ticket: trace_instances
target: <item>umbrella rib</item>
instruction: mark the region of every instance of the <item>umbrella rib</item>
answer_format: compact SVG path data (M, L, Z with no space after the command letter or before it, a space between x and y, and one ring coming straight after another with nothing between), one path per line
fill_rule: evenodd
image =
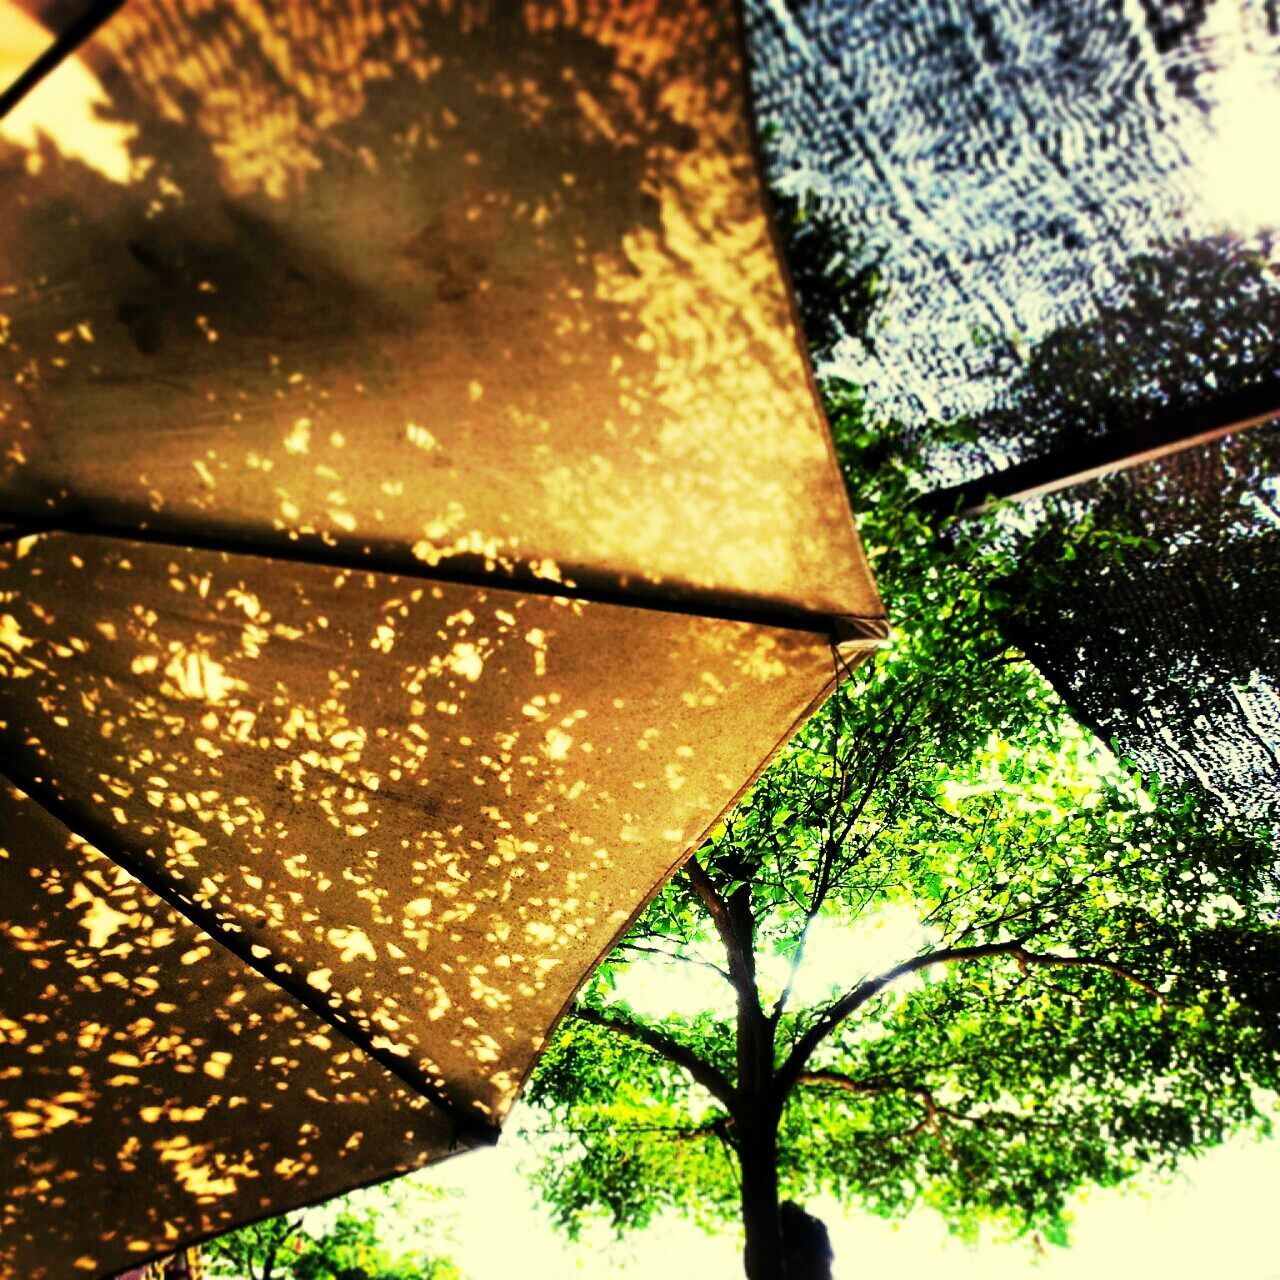
M0 95L0 119L5 116L18 105L31 90L95 33L97 29L122 7L127 0L96 0L54 38L50 44Z
M373 1037L350 1016L336 1009L300 977L269 960L256 957L248 935L235 933L236 926L222 920L214 911L194 901L159 870L121 845L108 825L76 811L49 780L26 772L7 757L0 759L0 776L42 808L49 816L115 863L208 937L303 1006L328 1026L390 1072L396 1079L449 1116L454 1126L453 1140L475 1145L495 1145L501 1129L452 1101L443 1088L432 1081L414 1064L374 1044Z
M531 575L508 577L454 563L401 562L375 553L363 554L321 541L272 544L257 543L214 532L190 530L174 531L118 524L78 514L37 516L0 510L0 545L44 533L60 533L136 542L181 550L194 550L312 565L340 572L377 573L430 582L744 623L821 635L840 643L849 640L882 641L886 628L882 618L809 612L744 600L740 603L699 598L682 599L639 591L580 585Z
M1025 501L1165 457L1170 454L1273 421L1280 416L1280 395L1274 382L1251 385L1209 404L1171 413L1092 440L1081 441L1006 468L929 494L921 503L930 510L969 518L986 512L995 500Z

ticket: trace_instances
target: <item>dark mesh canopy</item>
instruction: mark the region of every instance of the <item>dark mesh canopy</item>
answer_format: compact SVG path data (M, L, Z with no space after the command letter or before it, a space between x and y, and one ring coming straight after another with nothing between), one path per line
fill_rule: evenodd
M398 0L149 0L123 7L13 115L0 148L0 1225L0 1276L36 1280L115 1271L186 1242L492 1141L546 1036L597 959L833 685L888 630L852 522L772 236L751 132L738 12L729 1L494 5ZM34 2L2 10L6 43L73 29L85 5Z
M1065 492L1049 511L1040 509L1028 555L1051 554L1062 546L1057 533L1067 521L1088 514L1102 527L1144 535L1144 546L1117 561L1087 546L1072 564L1070 590L1040 599L1013 584L1032 607L1014 636L1042 670L1052 673L1069 703L1143 770L1169 782L1197 784L1230 817L1266 824L1280 834L1280 452L1279 422L1186 450Z
M1232 268L1244 245L1269 256L1278 190L1264 158L1280 118L1280 30L1274 5L1257 0L1228 4L1115 4L1103 1L846 5L842 0L752 0L749 10L757 107L769 139L770 179L779 189L805 194L811 217L835 224L850 249L877 262L880 282L876 319L869 333L847 333L824 368L866 386L875 404L903 419L991 416L1026 386L1041 346L1145 297L1139 348L1106 353L1131 363L1140 350L1152 399L1214 393L1214 383L1276 376L1257 348L1275 341L1275 306L1259 307L1256 284ZM1022 458L1028 442L994 426L971 470ZM1083 389L1075 387L1047 421L1028 427L1035 440L1084 427L1073 410ZM1217 332L1172 333L1190 308Z
M1023 510L1022 644L1075 708L1121 751L1168 782L1197 784L1230 815L1273 820L1280 787L1277 626L1275 417L1280 410L1280 193L1270 156L1280 125L1280 16L1274 3L1166 4L1147 3L851 4L756 1L748 5L758 102L768 135L772 181L803 205L827 260L876 285L870 328L853 323L826 337L823 372L865 385L873 410L903 422L909 438L928 440L930 421L969 424L968 442L933 446L929 454L940 509L972 508L990 494L1019 497L1073 483L1060 501ZM1150 539L1120 562L1097 553L1073 560L1052 597L1035 596L1030 569L1036 557L1064 558L1063 522L1088 512L1099 525ZM821 272L799 270L796 285L820 300ZM1141 458L1161 458L1104 479Z

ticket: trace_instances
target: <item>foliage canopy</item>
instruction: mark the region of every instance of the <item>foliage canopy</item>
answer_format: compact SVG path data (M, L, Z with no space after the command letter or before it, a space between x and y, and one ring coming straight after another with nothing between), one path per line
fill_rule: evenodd
M881 661L856 673L776 760L740 806L660 894L583 991L532 1080L545 1156L536 1177L558 1223L572 1234L600 1216L622 1231L673 1209L709 1225L742 1216L749 1277L786 1274L778 1198L829 1192L890 1216L929 1204L961 1232L985 1222L1065 1241L1068 1196L1086 1184L1114 1184L1146 1165L1169 1165L1244 1126L1265 1126L1261 1091L1280 1084L1274 852L1261 834L1218 826L1193 794L1161 791L1157 780L1134 777L1075 722L1040 676L1003 637L1020 603L1004 589L1014 568L994 520L963 525L928 513L906 452L866 425L854 389L829 386L830 414L898 634ZM659 964L706 975L701 1000L668 1011L649 1008L635 977ZM1068 536L1119 557L1136 539L1081 523ZM1058 557L1035 562L1039 590L1052 589ZM893 958L868 960L868 938L898 946Z
M450 1259L421 1249L397 1250L386 1244L386 1226L389 1220L429 1221L441 1194L415 1181L398 1181L345 1196L319 1209L273 1217L228 1233L204 1245L212 1277L234 1276L257 1280L463 1280L462 1274Z

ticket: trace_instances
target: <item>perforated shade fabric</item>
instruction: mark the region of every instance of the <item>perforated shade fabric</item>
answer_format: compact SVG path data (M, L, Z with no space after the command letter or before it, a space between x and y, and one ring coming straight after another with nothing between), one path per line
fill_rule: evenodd
M150 2L124 7L10 119L0 181L0 515L8 526L0 550L0 992L0 1276L105 1274L202 1236L491 1141L546 1035L594 962L844 670L884 637L881 607L857 542L771 237L749 126L737 12L731 3L455 5L366 0L317 3ZM80 8L29 5L55 31Z
M876 265L880 283L870 325L834 341L826 370L857 382L878 407L907 423L968 417L978 430L972 449L939 463L975 475L1128 423L1144 394L1153 407L1197 399L1202 405L1247 382L1280 383L1265 351L1275 343L1275 316L1242 266L1243 249L1272 254L1280 193L1273 171L1258 162L1280 122L1280 18L1269 0L1167 4L1152 0L1018 0L854 5L841 0L749 0L757 109L768 132L771 181L805 199L810 219L831 225L834 250ZM1063 394L1020 407L1042 343L1052 348L1125 310L1137 295L1147 305L1112 332L1103 353L1116 369L1058 367Z
M1012 537L1030 565L1035 555L1052 554L1065 544L1065 527L1087 515L1101 527L1144 537L1141 547L1118 562L1101 547L1084 546L1052 599L1026 590L1022 579L1010 585L1029 604L1014 638L1043 670L1052 675L1072 707L1142 771L1171 786L1194 786L1228 819L1260 826L1280 838L1280 441L1279 420L1118 474L1065 490L1051 506L1035 504Z
M1179 3L1046 0L988 3L749 0L758 108L770 137L770 179L806 207L809 242L824 252L795 277L808 311L832 298L831 264L878 283L871 301L828 316L823 371L857 382L876 412L897 419L913 441L934 440L925 453L942 511L1061 485L1065 515L1149 540L1117 561L1115 543L1079 555L1051 501L1020 512L1034 536L1018 537L1018 640L1080 716L1127 756L1171 786L1194 786L1226 817L1280 826L1280 655L1275 596L1276 420L1280 413L1280 186L1268 157L1280 125L1280 9L1265 0ZM965 424L939 444L932 423ZM1062 572L1036 575L1037 556L1056 567L1072 555ZM1105 472L1145 457L1147 464L1108 479ZM1187 447L1156 462L1149 453ZM1247 428L1257 439L1222 434Z

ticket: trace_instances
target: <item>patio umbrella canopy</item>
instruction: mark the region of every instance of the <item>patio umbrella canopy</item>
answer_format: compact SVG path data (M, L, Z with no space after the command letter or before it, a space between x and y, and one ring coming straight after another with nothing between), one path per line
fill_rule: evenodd
M855 536L771 235L751 136L737 10L730 2L458 4L382 0L145 0L118 11L16 116L0 155L0 774L0 1276L105 1274L192 1240L492 1141L551 1027L595 961L845 669L885 636L880 604ZM86 147L37 131L41 98L64 113L79 82L104 95ZM26 5L54 33L75 26L82 6Z

